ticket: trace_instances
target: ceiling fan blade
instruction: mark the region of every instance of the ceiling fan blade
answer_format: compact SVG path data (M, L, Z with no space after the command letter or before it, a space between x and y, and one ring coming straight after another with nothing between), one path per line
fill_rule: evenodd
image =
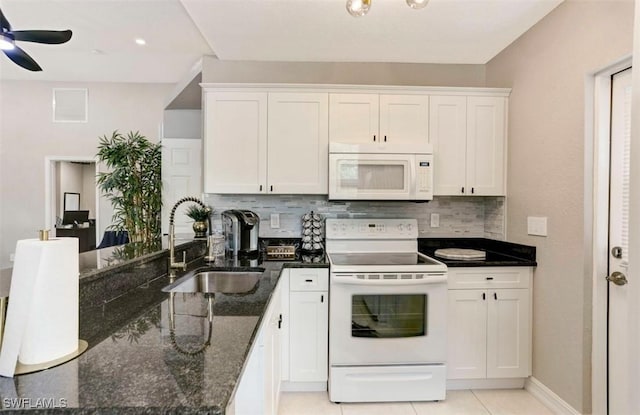
M0 9L0 31L11 31L11 26L7 19L5 17L2 11Z
M33 71L42 71L42 68L23 50L17 46L14 46L14 49L10 50L3 50L6 56L18 65L28 70Z
M47 30L26 30L22 31L11 31L16 41L23 41L50 44L61 44L70 40L72 36L72 31L70 30L59 31Z

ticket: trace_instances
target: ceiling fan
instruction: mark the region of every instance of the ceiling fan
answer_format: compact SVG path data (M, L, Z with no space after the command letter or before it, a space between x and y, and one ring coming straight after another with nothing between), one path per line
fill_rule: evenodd
M70 40L72 35L72 30L57 31L51 30L12 30L11 26L0 9L0 48L8 58L18 65L30 71L41 71L42 69L27 53L15 44L16 41L21 41L48 44L61 44Z

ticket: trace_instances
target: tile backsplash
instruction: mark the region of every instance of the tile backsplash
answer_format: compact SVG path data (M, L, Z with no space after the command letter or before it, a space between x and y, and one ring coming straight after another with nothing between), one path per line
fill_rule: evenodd
M312 210L320 214L325 218L414 218L418 221L419 237L483 237L501 240L505 239L505 197L466 197L460 196L452 197L436 196L431 202L359 201L328 201L326 196L312 195L233 195L205 194L204 201L215 209L213 227L218 230L222 228L220 213L228 209L249 209L260 215L260 237L301 237L301 215ZM280 215L280 227L275 229L270 228L270 216L273 212ZM439 214L439 227L435 228L430 227L432 213Z

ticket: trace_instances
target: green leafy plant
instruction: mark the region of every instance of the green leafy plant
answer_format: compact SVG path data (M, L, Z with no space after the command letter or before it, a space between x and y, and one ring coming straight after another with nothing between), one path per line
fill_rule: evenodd
M106 165L111 171L99 173L97 182L100 189L111 202L114 209L113 222L108 228L115 230L127 230L131 242L147 242L160 238L161 230L161 146L149 141L138 132L129 132L126 137L115 130L110 138L106 136L100 137L97 156L98 160Z
M187 208L185 213L187 216L195 221L207 221L212 212L212 208L204 208L198 205L192 205Z

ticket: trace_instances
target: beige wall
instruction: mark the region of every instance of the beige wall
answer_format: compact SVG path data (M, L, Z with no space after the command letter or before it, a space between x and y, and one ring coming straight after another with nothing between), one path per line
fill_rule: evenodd
M97 151L98 137L118 130L125 133L131 130L140 132L152 141L158 141L163 112L164 102L172 87L168 84L60 83L26 81L1 81L0 86L0 209L0 268L10 267L9 254L14 252L16 240L36 237L36 231L44 226L45 201L44 196L44 168L45 156L94 156ZM64 87L89 88L89 123L52 123L52 91L54 87ZM101 218L110 223L110 213Z
M202 82L207 83L221 82L242 83L314 83L337 84L394 85L441 86L480 87L485 85L485 65L437 64L384 63L329 63L309 62L305 63L287 62L255 62L221 61L214 57L204 57L203 62Z
M584 146L585 80L587 75L623 56L631 53L633 36L633 1L581 1L567 0L486 65L487 86L513 87L509 111L507 240L537 246L538 267L535 272L533 302L533 376L582 413L589 413L591 408L591 281L584 268L583 240L584 236ZM527 216L548 216L548 237L527 236Z

